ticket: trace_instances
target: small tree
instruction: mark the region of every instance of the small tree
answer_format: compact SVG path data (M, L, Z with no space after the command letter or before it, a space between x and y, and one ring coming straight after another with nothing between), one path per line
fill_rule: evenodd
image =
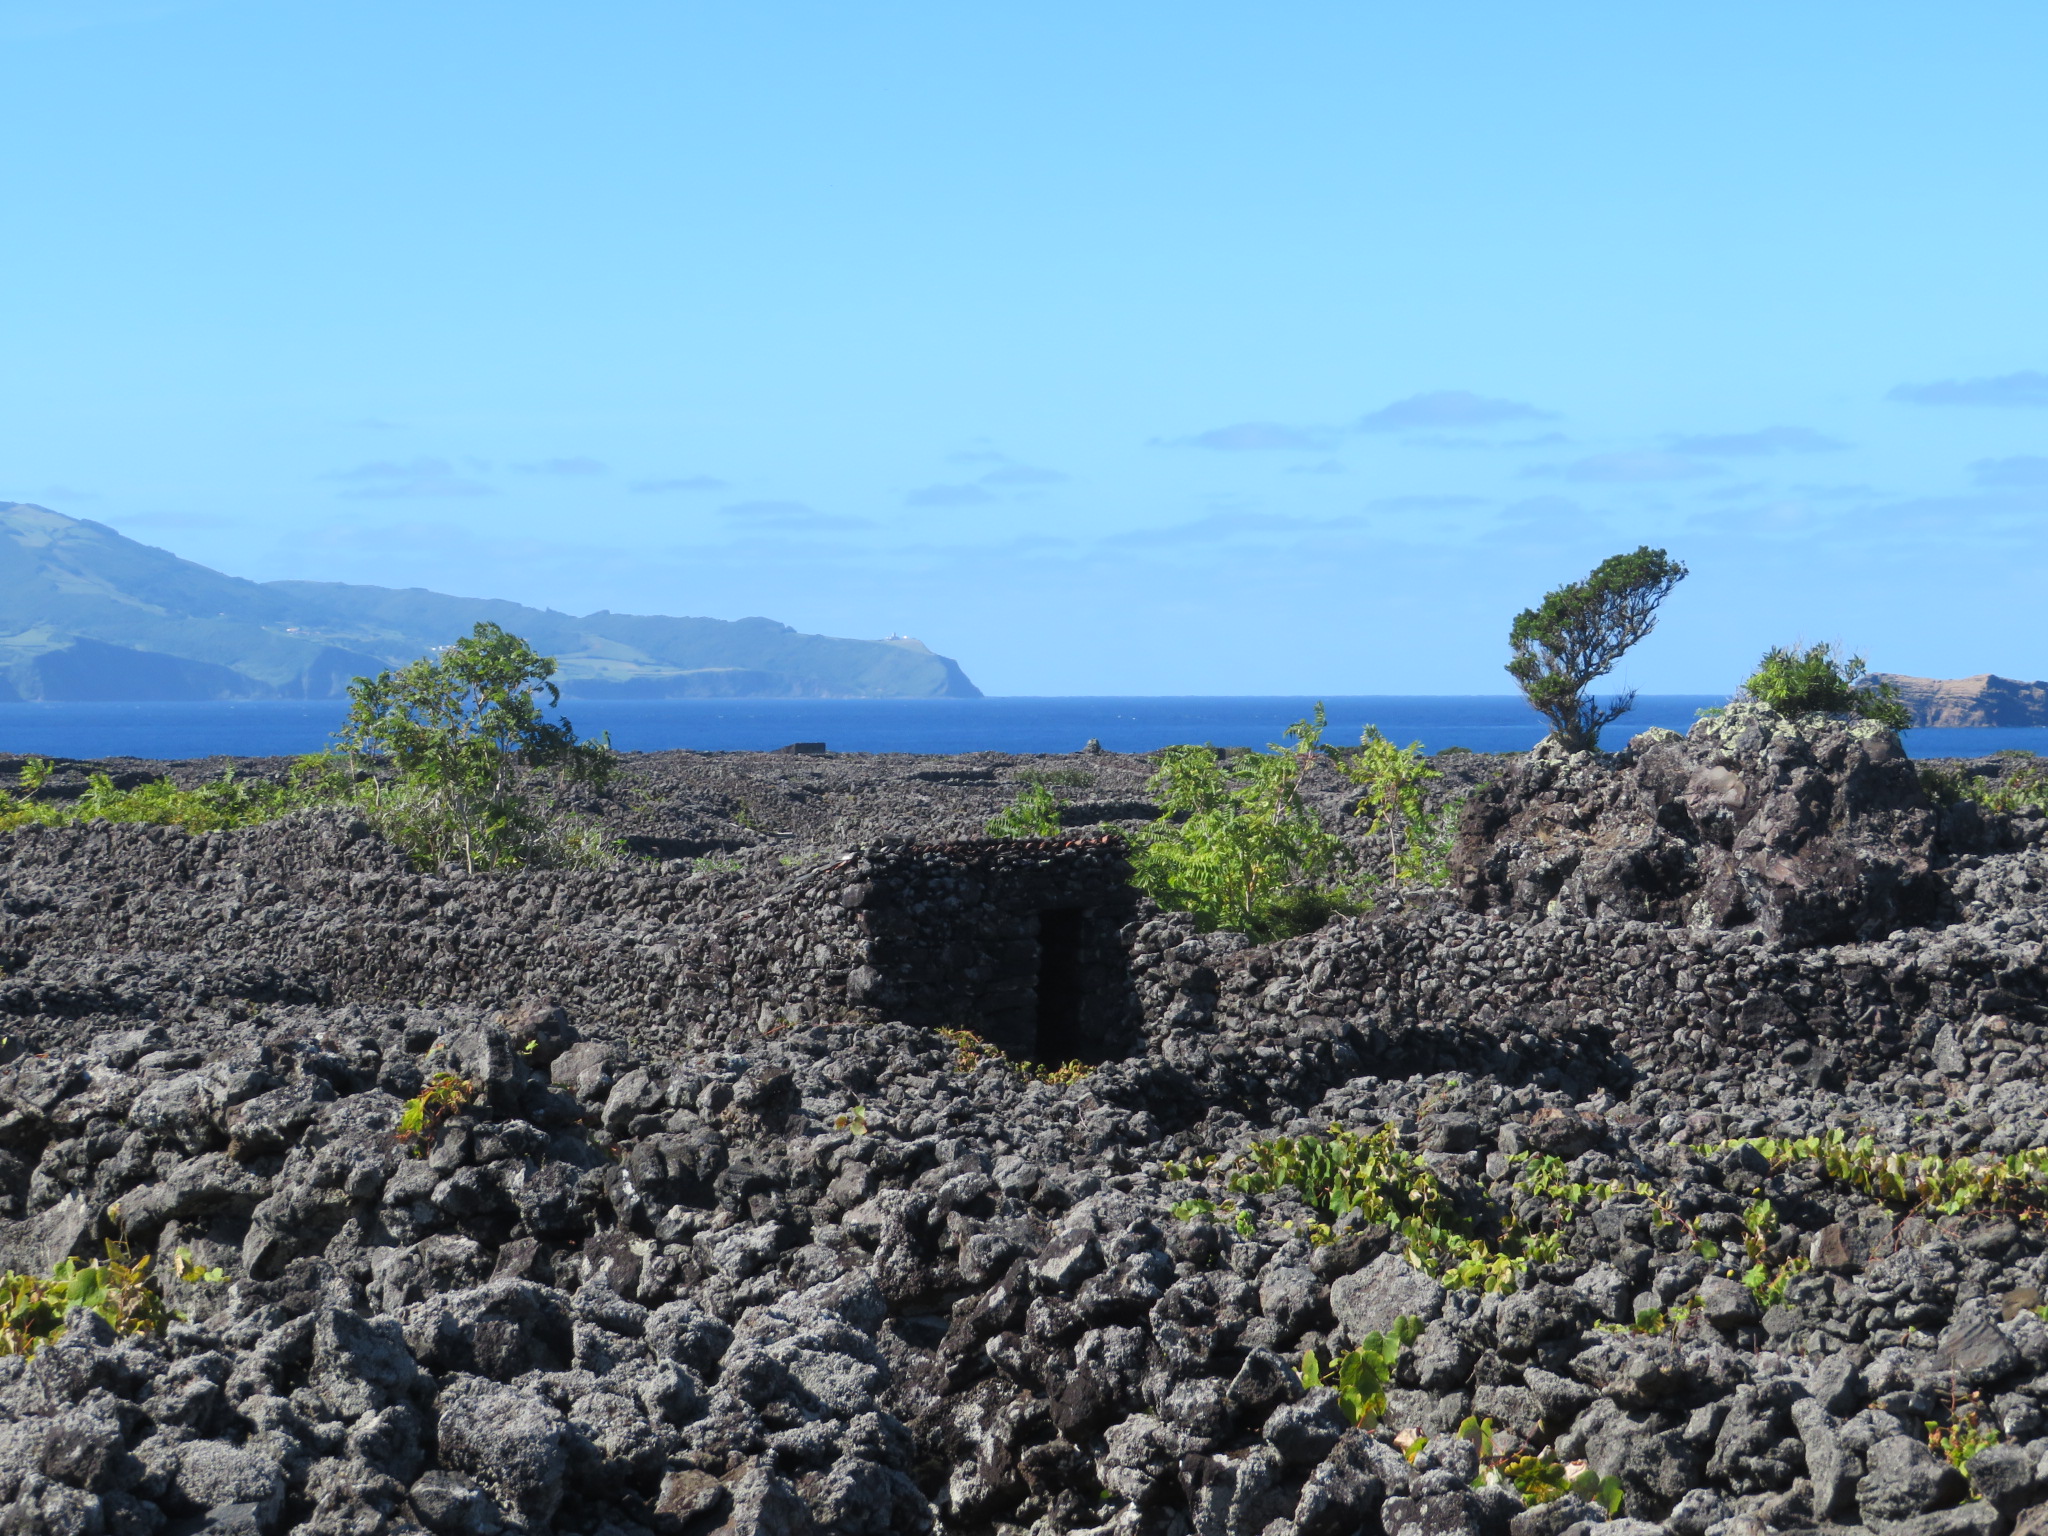
M1600 729L1633 708L1634 690L1619 695L1602 708L1585 693L1589 683L1609 672L1627 650L1653 630L1656 608L1688 571L1663 551L1644 546L1632 553L1607 558L1585 579L1548 592L1540 606L1517 614L1510 631L1512 658L1506 666L1533 708L1550 720L1556 740L1569 752L1597 750Z
M1789 718L1815 713L1853 714L1903 731L1912 724L1911 712L1894 684L1868 674L1865 659L1859 656L1840 657L1834 645L1822 642L1806 649L1773 647L1765 653L1756 672L1742 684L1743 693Z
M1359 903L1339 881L1352 861L1343 840L1327 830L1299 790L1302 776L1329 752L1320 741L1327 719L1320 703L1312 720L1299 721L1286 732L1293 744L1231 762L1213 746L1169 747L1147 788L1160 798L1162 817L1132 835L1134 881L1164 907L1192 912L1204 929L1232 928L1262 941L1314 930L1333 913L1359 911Z
M1426 785L1442 775L1424 758L1420 741L1400 749L1370 723L1362 731L1360 750L1341 759L1335 764L1342 773L1364 789L1354 814L1367 820L1366 837L1385 844L1390 879L1396 884L1444 885L1449 882L1448 855L1451 830L1462 799L1450 802L1433 815L1428 808Z
M418 860L440 866L459 864L465 869L515 867L529 862L547 828L519 781L521 769L549 768L576 782L602 783L614 763L608 740L579 742L568 719L549 721L542 713L541 695L551 709L559 704L554 659L538 656L523 639L482 621L444 652L350 684L351 710L339 737L349 754L386 754L398 771L398 782L373 809Z

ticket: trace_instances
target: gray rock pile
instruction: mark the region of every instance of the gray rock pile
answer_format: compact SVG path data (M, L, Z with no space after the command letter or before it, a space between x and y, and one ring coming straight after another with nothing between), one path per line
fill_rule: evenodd
M1657 729L1636 737L1617 760L1590 753L1566 755L1547 741L1470 801L1456 857L1460 894L1471 909L1534 916L1569 914L1724 929L1752 926L1788 948L1870 939L1941 916L1945 886L1935 873L1941 820L1893 732L1872 722L1828 717L1789 721L1761 704L1739 700L1684 735Z
M2048 1240L2037 1195L1942 1212L1742 1142L1841 1131L1914 1155L2009 1155L2048 1145L2042 853L2024 835L1964 852L1854 732L1807 741L1647 743L1618 758L1512 769L1494 801L1508 854L1455 902L1413 903L1264 948L1139 904L1114 914L1132 1032L1089 1074L1048 1079L867 1007L846 991L863 945L966 924L988 865L886 847L586 875L423 881L360 831L317 818L214 839L107 826L14 838L0 867L7 1056L0 1068L0 1268L36 1274L112 1241L151 1258L176 1319L160 1331L120 1334L88 1312L30 1358L0 1357L0 1529L61 1532L657 1533L1113 1533L1122 1536L1750 1536L1809 1528L1904 1536L2007 1536L2048 1494ZM1336 1126L1387 1134L1456 1230L1514 1249L1514 1232L1555 1234L1495 1289L1459 1281L1426 1234L1231 1185L1257 1144ZM1741 823L1724 843L1698 808L1636 816L1654 782L1681 802L1718 752L1744 777L1743 805L1805 806L1833 849ZM1374 1427L1299 1371L1414 1318ZM1679 843L1676 883L1622 912L1583 872L1653 827ZM1617 1480L1622 1503L1529 1498L1502 1469L1536 1452ZM400 1122L441 1073L470 1085L458 1113L411 1137ZM1002 878L1085 893L1048 846ZM1530 863L1549 826L1582 855L1553 884ZM1777 858L1826 873L1826 903L1771 881ZM1958 1469L1927 1422L1997 1439ZM1745 891L1747 918L1697 907L1717 879ZM999 965L971 945L937 964Z

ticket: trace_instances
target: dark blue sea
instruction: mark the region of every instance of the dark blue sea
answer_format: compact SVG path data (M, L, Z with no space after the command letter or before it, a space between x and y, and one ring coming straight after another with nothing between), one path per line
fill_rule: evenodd
M1188 741L1256 747L1280 740L1287 725L1309 713L1316 701L1308 697L1001 697L972 700L788 700L564 701L564 711L583 736L607 732L620 750L766 750L799 741L822 741L832 751L948 754L984 750L1018 753L1071 753L1095 737L1110 751L1136 752ZM159 703L0 703L0 751L77 758L116 756L165 759L296 754L321 750L344 717L346 701ZM1326 698L1330 742L1349 744L1369 721L1401 745L1418 739L1430 752L1454 745L1487 752L1527 750L1543 735L1543 724L1517 695L1500 696L1379 696ZM1916 757L1976 756L2015 746L2048 755L2048 728L1921 729L1906 733L1907 749ZM1609 746L1654 724L1684 731L1702 706L1726 702L1721 696L1641 696L1633 712L1608 730Z

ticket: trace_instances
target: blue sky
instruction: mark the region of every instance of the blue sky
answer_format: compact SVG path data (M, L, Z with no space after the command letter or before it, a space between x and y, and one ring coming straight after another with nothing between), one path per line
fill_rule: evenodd
M1651 692L1725 692L1771 642L1837 639L1893 671L2047 676L2048 250L2048 7L2010 3L1454 4L805 4L0 0L9 99L0 154L9 236L0 250L0 494L91 518L235 574L417 585L569 609L770 616L826 634L916 633L999 693L1498 692L1511 614L1617 549L1662 544L1693 569L1619 679Z

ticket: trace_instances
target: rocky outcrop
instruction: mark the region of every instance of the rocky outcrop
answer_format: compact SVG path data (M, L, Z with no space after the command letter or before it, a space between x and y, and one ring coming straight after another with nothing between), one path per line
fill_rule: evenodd
M1870 722L1812 715L1793 722L1756 703L1736 702L1683 735L1658 729L1637 736L1619 756L1565 755L1547 740L1469 801L1452 861L1459 896L1471 910L1521 917L1605 917L1711 929L1755 928L1771 941L1793 947L1867 940L1934 920L1942 911L1946 888L1934 868L1940 817L1893 732Z
M2048 725L2048 681L2025 682L1986 673L1953 681L1876 673L1875 680L1893 685L1912 712L1915 727L2036 727Z

